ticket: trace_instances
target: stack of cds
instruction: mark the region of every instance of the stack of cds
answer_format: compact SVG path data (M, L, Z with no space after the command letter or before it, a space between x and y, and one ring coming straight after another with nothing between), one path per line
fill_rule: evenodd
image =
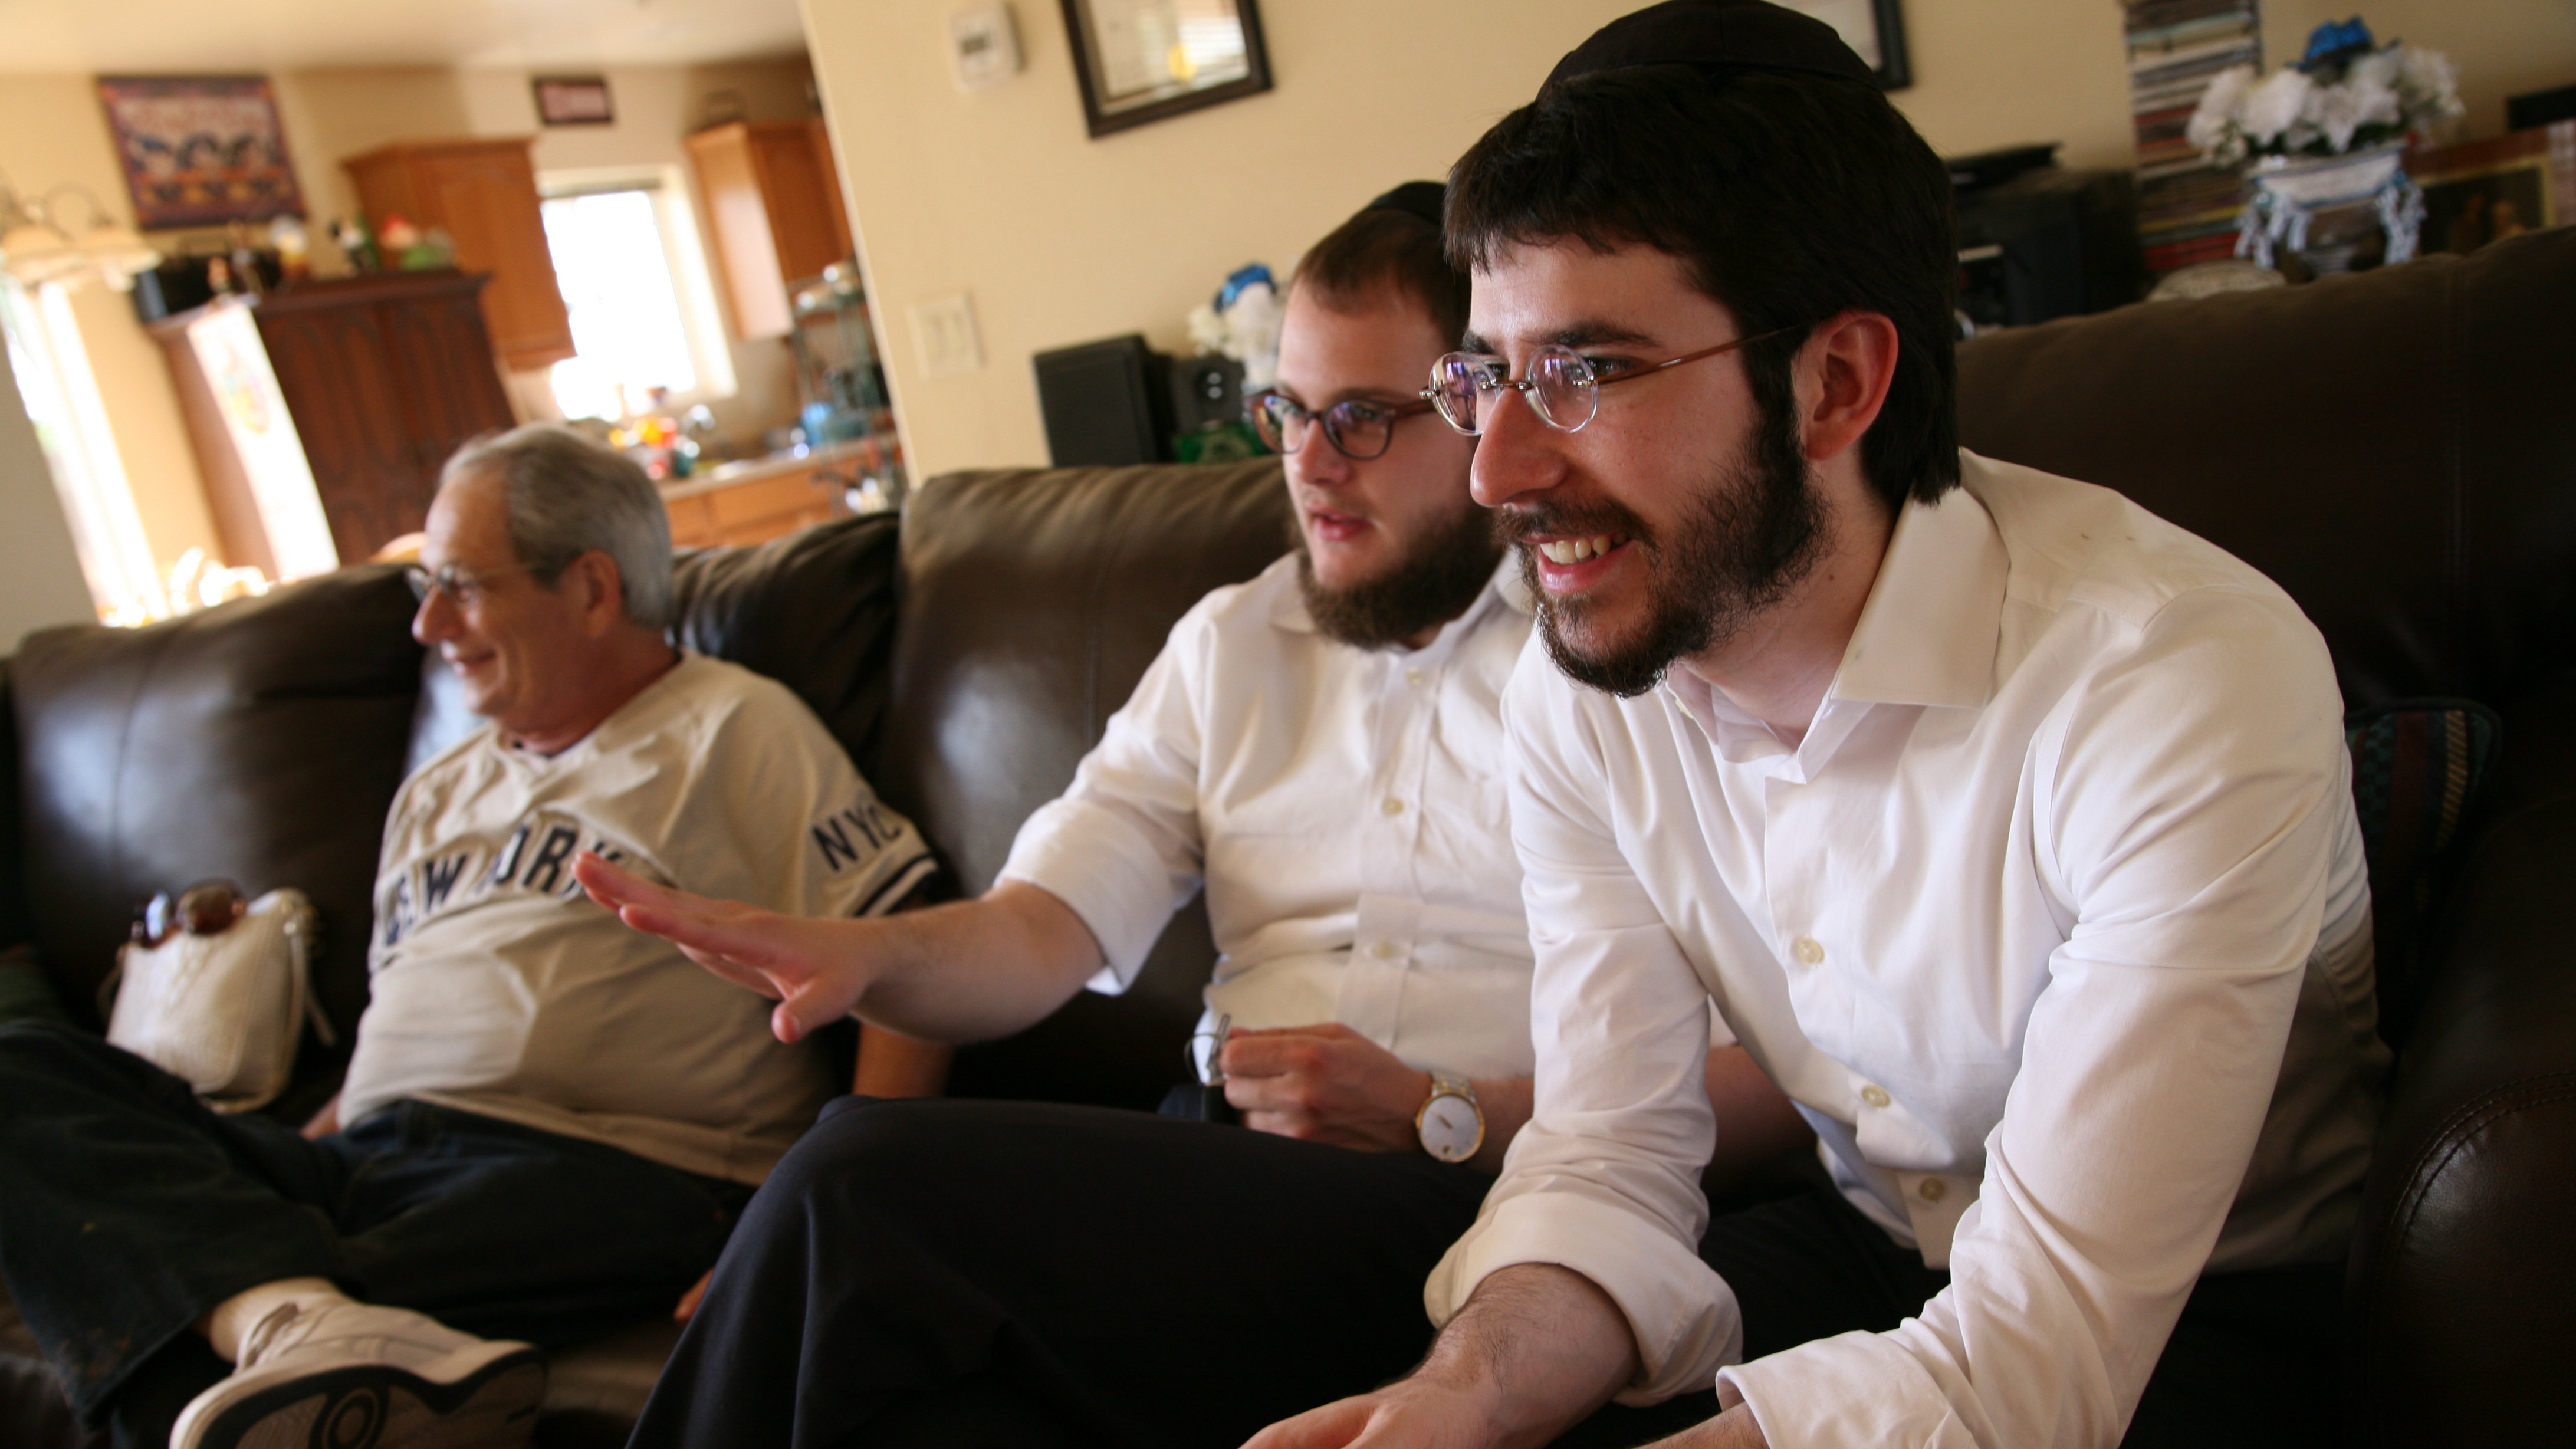
M2190 264L2232 256L2245 186L2236 170L2207 166L2184 133L2212 76L2234 65L2261 65L2260 0L2129 0L2126 26L2138 160L2140 232L2149 271L2160 276Z

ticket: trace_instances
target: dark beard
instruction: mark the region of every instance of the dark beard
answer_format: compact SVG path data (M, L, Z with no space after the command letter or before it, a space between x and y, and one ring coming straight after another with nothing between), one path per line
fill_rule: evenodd
M1365 650L1396 646L1463 613L1492 577L1504 547L1494 515L1472 504L1446 526L1422 538L1382 576L1339 589L1328 589L1317 581L1302 530L1291 524L1297 550L1299 587L1310 618L1327 638Z
M1502 532L1514 541L1535 533L1563 535L1605 534L1633 539L1646 554L1651 613L1636 637L1594 653L1582 653L1566 638L1566 626L1585 621L1586 601L1553 599L1542 590L1531 544L1519 548L1523 576L1537 604L1543 645L1560 671L1577 682L1626 699L1659 684L1673 662L1729 643L1758 613L1780 601L1811 571L1823 551L1825 509L1811 485L1792 414L1763 417L1742 455L1720 470L1712 486L1703 489L1668 540L1656 539L1631 510L1610 501L1561 505L1544 502L1506 511Z

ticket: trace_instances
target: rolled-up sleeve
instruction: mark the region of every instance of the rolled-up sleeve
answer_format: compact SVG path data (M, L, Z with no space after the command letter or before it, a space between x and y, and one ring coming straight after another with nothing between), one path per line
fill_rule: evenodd
M1130 986L1169 918L1199 890L1204 864L1198 801L1203 721L1198 707L1213 637L1204 602L1179 621L1126 704L1109 721L1064 794L1032 814L1019 831L998 878L1034 884L1064 901L1085 922L1103 951L1105 968L1088 983L1091 990L1114 994Z
M2019 1069L1988 1147L1980 1198L1959 1221L1950 1252L1951 1285L1895 1331L1828 1338L1726 1370L1775 1445L2107 1446L2117 1442L2237 1196L2274 1090L2306 964L2319 941L2346 777L2334 684L2321 642L2286 599L2208 589L2179 596L2146 625L2135 647L2103 665L2034 744L2029 775L2043 836L2032 849L2077 914L2029 1011Z
M1717 1368L1740 1354L1741 1328L1732 1292L1696 1255L1708 1208L1698 1178L1714 1143L1714 1122L1705 1087L1705 1061L1713 1037L1709 997L1623 854L1599 803L1606 798L1599 747L1539 648L1525 652L1505 699L1513 838L1524 868L1524 897L1537 960L1531 1012L1537 1064L1535 1107L1476 1223L1439 1263L1426 1286L1426 1306L1435 1322L1446 1323L1487 1275L1517 1264L1551 1263L1584 1275L1615 1300L1634 1332L1643 1367L1620 1401L1642 1404L1710 1385Z

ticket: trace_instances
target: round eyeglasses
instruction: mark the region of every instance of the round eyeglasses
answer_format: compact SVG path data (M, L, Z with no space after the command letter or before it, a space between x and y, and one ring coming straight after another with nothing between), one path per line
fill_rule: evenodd
M1319 424L1327 440L1343 455L1357 462L1382 456L1391 444L1395 424L1407 417L1434 410L1433 401L1387 403L1348 398L1316 413L1277 389L1263 389L1246 400L1253 422L1265 445L1282 454L1293 454L1305 443L1309 422Z
M1659 362L1610 371L1574 350L1558 344L1545 344L1531 352L1523 378L1509 379L1507 361L1494 356L1462 352L1446 354L1433 365L1430 384L1419 396L1435 406L1454 431L1470 436L1480 435L1486 426L1482 395L1507 390L1519 391L1542 422L1559 431L1580 431L1598 412L1600 387L1647 376L1693 361L1719 355L1798 329L1791 327L1746 337Z

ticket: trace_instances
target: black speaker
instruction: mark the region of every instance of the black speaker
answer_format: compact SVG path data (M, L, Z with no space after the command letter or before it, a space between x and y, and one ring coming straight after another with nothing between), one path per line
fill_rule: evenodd
M1052 465L1056 467L1125 465L1171 461L1172 399L1169 358L1148 348L1141 334L1129 335L1036 354L1033 362Z
M2033 324L2057 317L2098 312L2139 300L2147 276L2137 230L2138 207L2133 173L2123 170L2068 170L2046 163L2017 170L1978 166L1988 157L1951 161L1959 215L1962 309L1980 327Z

